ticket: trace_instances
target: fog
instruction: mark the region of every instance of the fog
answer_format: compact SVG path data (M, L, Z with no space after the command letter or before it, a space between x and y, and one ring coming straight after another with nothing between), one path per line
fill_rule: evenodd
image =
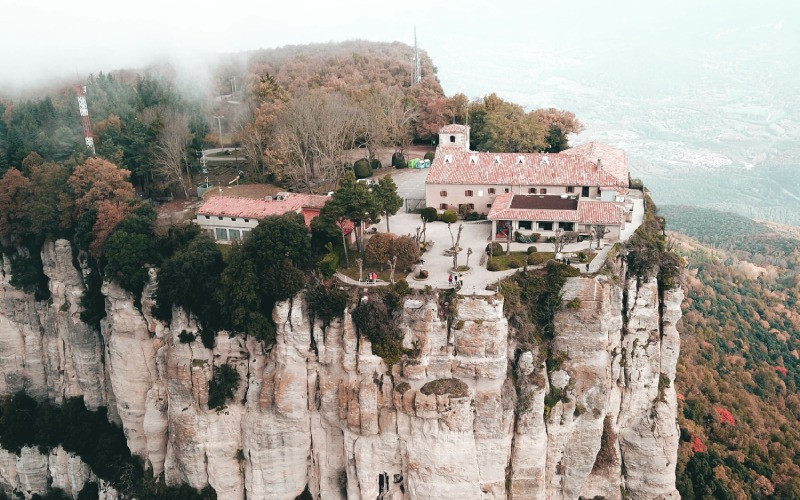
M86 74L169 61L191 83L202 85L207 81L209 62L230 53L293 44L361 39L413 43L413 28L417 27L419 45L431 55L446 94L463 92L473 99L492 92L531 108L552 106L574 111L587 129L572 142L599 140L627 150L634 174L646 180L662 201L710 206L747 215L800 224L800 58L800 4L787 1L676 0L668 3L625 0L524 1L411 1L386 3L362 0L331 2L269 2L245 0L230 4L205 0L186 2L144 0L121 7L114 2L91 0L81 2L2 0L3 27L0 31L0 92L13 94L51 82L76 83Z

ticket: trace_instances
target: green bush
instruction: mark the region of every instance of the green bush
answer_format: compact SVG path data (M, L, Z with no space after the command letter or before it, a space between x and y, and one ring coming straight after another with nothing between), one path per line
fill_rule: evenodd
M353 310L352 318L359 334L367 337L372 344L372 352L384 359L389 366L400 360L404 352L402 346L403 334L395 325L387 307L382 301L375 296L371 296L367 301L361 303Z
M330 252L321 259L318 265L318 268L321 274L326 278L331 278L336 272L339 266L339 259L338 255L334 252Z
M420 215L422 219L427 222L433 222L438 220L438 212L436 208L432 207L426 207L420 211Z
M427 151L424 156L424 160L428 160L433 161L435 157L435 153L432 151Z
M492 242L486 246L485 251L487 255L491 254L492 255L500 255L504 253L504 250L502 244L498 242Z
M529 246L527 249L526 253L529 255L538 251L536 247L534 246Z
M442 222L449 223L455 223L458 219L458 215L455 211L451 210L445 210L438 219L442 221Z
M487 270L492 272L497 271L499 270L499 266L493 261L489 261L486 266Z
M518 260L514 259L510 259L508 262L508 267L512 269L516 269L517 268L522 267L522 265Z
M530 253L527 257L527 261L528 265L539 265L544 263L550 259L552 254L542 253Z
M180 332L178 336L180 343L190 343L194 341L196 337L193 333L184 330Z
M538 241L541 235L538 233L533 233L529 235L524 235L518 231L515 231L514 234L515 241L521 243L534 243Z
M376 158L371 161L370 165L373 171L376 170L378 170L382 168L382 163Z
M577 255L579 262L586 262L587 258L587 255L583 252L578 252Z
M323 326L327 326L336 317L343 317L344 312L348 305L350 299L350 295L346 290L332 284L327 285L317 279L313 279L308 288L306 294L309 310L312 320L318 319L322 321Z
M399 169L406 168L407 166L405 158L403 154L396 151L392 156L391 162L393 167Z
M208 404L209 408L219 409L223 408L226 402L234 397L234 393L238 387L240 380L240 376L237 370L228 364L224 364L218 367L214 367L212 378L209 383Z
M372 176L372 168L368 159L362 158L355 162L353 166L353 170L355 175L357 179L367 178Z

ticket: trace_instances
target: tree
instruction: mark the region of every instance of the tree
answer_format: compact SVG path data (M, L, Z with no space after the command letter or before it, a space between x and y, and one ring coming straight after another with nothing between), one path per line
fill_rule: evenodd
M97 203L97 207L95 213L95 220L92 229L92 240L88 247L95 260L99 260L103 254L107 239L118 223L122 221L131 210L131 205L126 202L103 200Z
M162 127L155 148L153 157L156 174L164 180L167 186L178 185L181 189L185 198L189 197L188 183L192 181L186 154L187 145L191 142L193 135L189 127L189 119L187 115L171 111L165 111L161 117Z
M357 241L359 253L363 252L363 237L362 224L375 221L381 211L381 207L368 187L362 183L356 182L354 175L350 172L343 177L339 188L333 194L331 198L325 205L321 211L331 214L335 220L348 220L353 223L358 236ZM344 241L344 224L341 224L342 233Z
M68 169L60 164L46 164L41 166L32 167L30 176L32 194L28 207L31 221L31 232L46 237L54 237L72 228L71 213L62 213L59 208L64 205L64 201L68 196L68 180L70 176Z
M354 147L358 131L361 126L361 112L342 95L319 92L311 92L302 96L297 97L286 105L277 123L274 143L268 151L269 159L282 166L282 174L296 188L311 191L330 191L335 187L345 170L345 153Z
M153 231L153 226L156 216L154 211L148 205L141 205L123 219L116 227L107 241L105 251L106 265L105 270L106 276L117 281L123 288L131 293L138 300L145 283L149 280L147 265L158 265L159 261L157 246L157 240Z
M567 243L568 244L577 241L577 233L573 231L564 231L560 228L557 228L554 233L554 253L561 253Z
M569 148L567 136L572 133L580 133L584 128L572 112L558 110L553 108L535 110L533 113L536 117L547 129L547 145L545 149L546 152L557 153Z
M98 158L89 158L75 169L68 180L68 184L72 191L73 208L69 203L65 203L65 208L72 208L72 215L75 220L85 211L101 200L118 201L128 201L134 198L133 186L127 180L130 174L128 170L121 169L108 161Z
M470 106L471 140L473 144L473 149L480 151L527 152L540 151L546 147L546 128L537 115L525 112L521 106L501 99L495 94L490 94L482 99L474 102Z
M205 329L220 327L219 307L216 301L216 294L220 287L220 277L224 266L221 252L207 233L200 233L185 247L163 262L159 270L157 294L159 304L164 303L183 308L197 317Z
M0 239L6 240L11 238L18 240L30 230L30 221L28 209L28 203L32 195L31 181L15 168L9 168L0 180Z
M365 256L368 263L375 265L380 265L382 269L390 255L390 250L396 239L396 235L389 233L378 233L370 237L366 244L365 251Z
M380 207L379 211L386 218L387 232L390 232L389 219L390 216L396 214L399 209L403 206L403 199L397 193L397 186L391 176L385 175L372 188L372 193Z
M601 243L603 237L611 231L611 230L604 225L599 224L591 226L592 236L595 241L597 245L596 247L599 251Z

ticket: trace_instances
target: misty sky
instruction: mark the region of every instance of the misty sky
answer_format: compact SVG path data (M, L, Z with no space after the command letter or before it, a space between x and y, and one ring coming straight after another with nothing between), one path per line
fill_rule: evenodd
M577 55L595 54L608 60L618 50L627 48L685 50L684 42L705 43L697 37L718 36L720 31L756 24L781 22L797 32L798 10L791 1L760 1L758 12L735 8L756 3L715 0L679 0L668 2L644 2L637 0L596 0L503 2L414 0L399 2L377 2L369 0L271 2L252 0L234 2L142 0L136 2L36 0L0 0L4 22L0 34L0 87L36 85L54 77L66 81L84 73L141 66L166 57L186 69L201 71L209 54L274 47L280 45L344 40L352 38L412 42L413 26L417 26L420 44L432 56L448 95L461 90L474 97L492 90L486 77L496 60L519 61L521 71L538 64L566 64Z

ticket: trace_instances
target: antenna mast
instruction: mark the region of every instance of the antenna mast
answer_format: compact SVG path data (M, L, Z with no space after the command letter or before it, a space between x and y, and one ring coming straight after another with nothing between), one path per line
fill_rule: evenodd
M76 85L75 87L83 129L85 142L86 146L91 149L93 155L97 154L96 153L89 118L87 103L85 95L86 87L81 85Z
M421 80L421 65L418 50L417 38L416 31L416 27L414 27L414 66L413 79L412 84L414 85L418 84Z

